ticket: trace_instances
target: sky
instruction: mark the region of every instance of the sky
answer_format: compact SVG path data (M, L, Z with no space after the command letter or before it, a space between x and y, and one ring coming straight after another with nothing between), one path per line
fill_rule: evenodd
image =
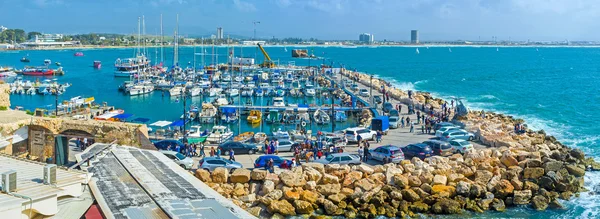
M492 40L494 36L499 40L529 40L539 41L562 40L599 40L600 32L600 5L598 0L0 0L0 25L8 27L48 33L119 33L128 34L137 32L137 18L145 15L147 34L160 33L160 14L163 14L164 29L165 35L173 35L176 17L179 13L180 35L192 36L214 34L217 27L223 27L225 35L239 35L253 37L253 21L260 21L256 26L257 36L263 38L283 38L288 37L315 38L329 40L357 40L360 33L373 33L376 40L392 40L397 41L410 39L410 30L415 29L419 30L421 40Z

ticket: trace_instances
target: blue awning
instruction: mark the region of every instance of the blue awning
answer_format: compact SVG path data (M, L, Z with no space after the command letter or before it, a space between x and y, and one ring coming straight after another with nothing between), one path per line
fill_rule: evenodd
M298 104L298 108L308 108L309 106L310 105L304 104Z
M232 107L223 107L222 110L223 113L234 113L236 112L236 108Z
M133 114L123 113L124 114L119 114L112 117L111 118L123 120L124 119L126 119L133 116Z
M184 124L184 120L178 120L173 122L168 126L172 126L179 127L184 126L185 122Z
M146 123L151 119L145 118L137 118L131 121L134 122Z

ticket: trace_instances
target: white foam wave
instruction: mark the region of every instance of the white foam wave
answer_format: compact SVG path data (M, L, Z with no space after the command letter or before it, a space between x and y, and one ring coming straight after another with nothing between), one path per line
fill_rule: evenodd
M490 99L488 100L495 99L499 99L493 95L489 94L487 95L481 95L480 98L483 99Z
M428 82L428 80L422 80L414 82L414 85L423 84Z

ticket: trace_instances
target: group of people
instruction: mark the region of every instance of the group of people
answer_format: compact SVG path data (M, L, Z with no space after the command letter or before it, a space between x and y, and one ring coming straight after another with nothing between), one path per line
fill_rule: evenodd
M92 145L94 140L92 138L89 142L87 138L77 138L76 141L76 146L80 148L82 152L83 151L89 146Z
M186 156L187 157L203 157L205 156L204 149L204 144L200 143L200 144L195 143L191 144L185 143L182 145L184 146L176 145L173 147L169 145L166 150L172 150L182 154ZM200 149L200 153L198 153L198 149Z

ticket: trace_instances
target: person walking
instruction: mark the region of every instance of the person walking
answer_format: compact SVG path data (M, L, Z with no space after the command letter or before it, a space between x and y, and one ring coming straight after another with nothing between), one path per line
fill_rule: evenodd
M410 126L410 131L408 132L413 133L414 133L414 126L412 123Z
M233 148L232 150L231 148L229 151L229 160L231 161L235 161L234 152Z
M209 154L210 152L210 157L214 157L215 155L215 151L213 146L212 148L211 146L210 150Z
M216 154L217 158L220 158L220 156L222 152L221 153L221 148L219 147L217 147Z
M382 137L383 133L381 131L377 131L376 137L377 143L380 143L382 141Z
M205 147L203 143L199 143L201 144L200 147L200 157L204 157L203 158L205 157L205 152L204 151Z
M363 148L363 158L364 162L367 162L368 160L369 155L368 142Z
M401 128L405 128L405 121L403 116L401 119Z
M361 159L364 159L364 150L362 146L358 148L358 154Z
M359 148L361 145L362 137L359 133L357 136L357 141Z

